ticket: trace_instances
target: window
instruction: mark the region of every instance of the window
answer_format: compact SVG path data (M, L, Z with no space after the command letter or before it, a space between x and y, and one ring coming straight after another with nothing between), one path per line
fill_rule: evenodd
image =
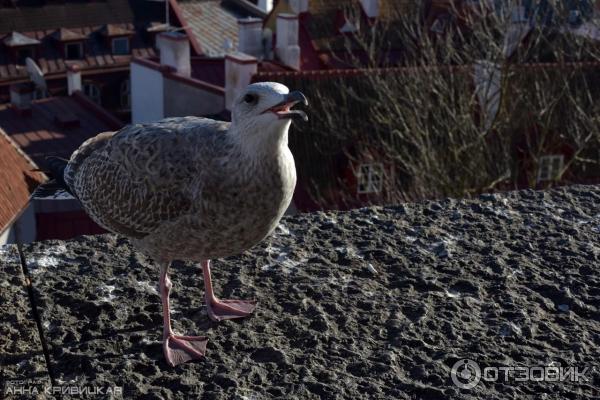
M17 63L22 65L26 64L25 63L26 58L33 58L33 49L31 48L22 48L17 50Z
M380 163L374 163L370 164L364 164L360 165L357 177L358 179L358 194L371 193L377 193L381 192L383 184L384 172L383 165Z
M540 157L539 162L538 176L537 178L537 182L554 180L560 178L564 165L564 155L547 155Z
M116 55L124 55L129 54L129 38L115 38L113 39L112 40L112 53Z
M81 59L83 54L83 48L82 43L69 43L65 45L65 51L66 59L72 60L73 59Z
M98 86L92 83L85 83L83 86L83 90L85 95L90 98L93 102L100 105L101 103L101 92Z
M122 82L120 89L120 100L122 108L127 109L127 110L131 108L131 100L130 85L130 81L131 80L127 79Z

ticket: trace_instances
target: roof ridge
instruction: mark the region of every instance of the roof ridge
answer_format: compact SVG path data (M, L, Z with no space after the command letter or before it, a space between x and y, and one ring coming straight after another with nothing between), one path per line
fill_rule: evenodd
M308 70L298 71L259 71L253 76L258 77L281 77L286 76L291 77L295 76L300 77L339 76L351 76L362 75L368 73L378 73L415 70L455 69L467 69L476 64L471 62L471 64L455 65L410 66L390 67L367 68L329 69ZM558 62L515 64L508 64L514 67L521 68L541 68L558 66L559 67L575 67L579 66L584 67L600 66L600 61L582 61L578 62L570 62L562 63Z

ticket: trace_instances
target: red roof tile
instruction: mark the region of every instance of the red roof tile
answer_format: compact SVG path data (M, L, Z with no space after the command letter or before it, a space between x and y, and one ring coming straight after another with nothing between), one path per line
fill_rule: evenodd
M63 41L85 40L87 37L87 35L81 32L77 32L64 28L60 28L55 31L52 35L56 40Z
M234 49L237 49L238 43L238 24L237 20L248 17L253 17L264 18L264 13L256 7L242 1L202 0L173 0L176 6L181 12L182 23L190 28L190 32L195 38L202 50L202 53L208 56L215 57L223 56L225 54L224 45L226 40L230 41Z
M26 157L6 134L0 128L0 233L4 231L19 215L28 204L30 195L36 187L46 179L42 173L31 171L37 167L30 161Z
M111 24L105 24L101 30L102 34L108 37L132 35L136 32L132 29L130 29L127 25Z
M24 32L30 37L39 37L41 42L34 56L35 60L44 74L65 74L67 64L78 64L83 71L101 68L109 68L128 67L132 56L142 57L155 54L154 45L151 41L143 36L149 34L133 31L133 24L124 24L119 27L108 28L108 37L122 35L133 35L130 40L131 55L113 55L110 43L106 37L102 35L103 31L103 26L99 26L69 29L71 37L77 36L86 37L83 41L84 58L65 61L62 49L56 42L56 31L44 31ZM0 48L0 82L5 83L19 79L27 78L28 76L25 66L16 64L10 53Z
M34 6L26 6L14 8L0 7L0 81L0 85L9 84L13 81L28 77L25 66L16 64L17 55L8 46L21 45L35 45L35 51L32 58L38 63L44 73L50 75L48 79L61 78L66 72L66 64L77 63L84 70L127 68L132 57L142 57L154 55L153 33L147 31L148 27L165 21L164 3L141 0L103 0L59 3L53 2L40 2ZM123 35L131 36L130 47L131 55L113 56L111 44L108 38ZM84 57L80 59L66 61L63 46L58 41L82 40ZM171 19L176 24L177 19Z

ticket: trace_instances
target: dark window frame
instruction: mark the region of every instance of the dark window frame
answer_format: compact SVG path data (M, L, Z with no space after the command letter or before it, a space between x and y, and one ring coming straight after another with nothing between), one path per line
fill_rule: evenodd
M70 43L65 43L65 59L72 60L80 59L83 58L83 52L84 54L83 47L83 43L81 42L72 42ZM77 46L78 50L77 51L78 56L77 57L73 57L68 53L70 52L69 48L74 48L74 46Z

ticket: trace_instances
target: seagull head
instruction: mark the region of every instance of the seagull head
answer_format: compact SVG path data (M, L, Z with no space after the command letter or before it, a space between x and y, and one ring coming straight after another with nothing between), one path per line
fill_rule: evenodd
M299 103L308 104L306 97L299 91L291 91L284 85L273 82L262 82L249 85L234 102L232 113L232 122L236 129L246 135L277 135L277 133L286 133L292 120L308 120L306 113L292 107Z

